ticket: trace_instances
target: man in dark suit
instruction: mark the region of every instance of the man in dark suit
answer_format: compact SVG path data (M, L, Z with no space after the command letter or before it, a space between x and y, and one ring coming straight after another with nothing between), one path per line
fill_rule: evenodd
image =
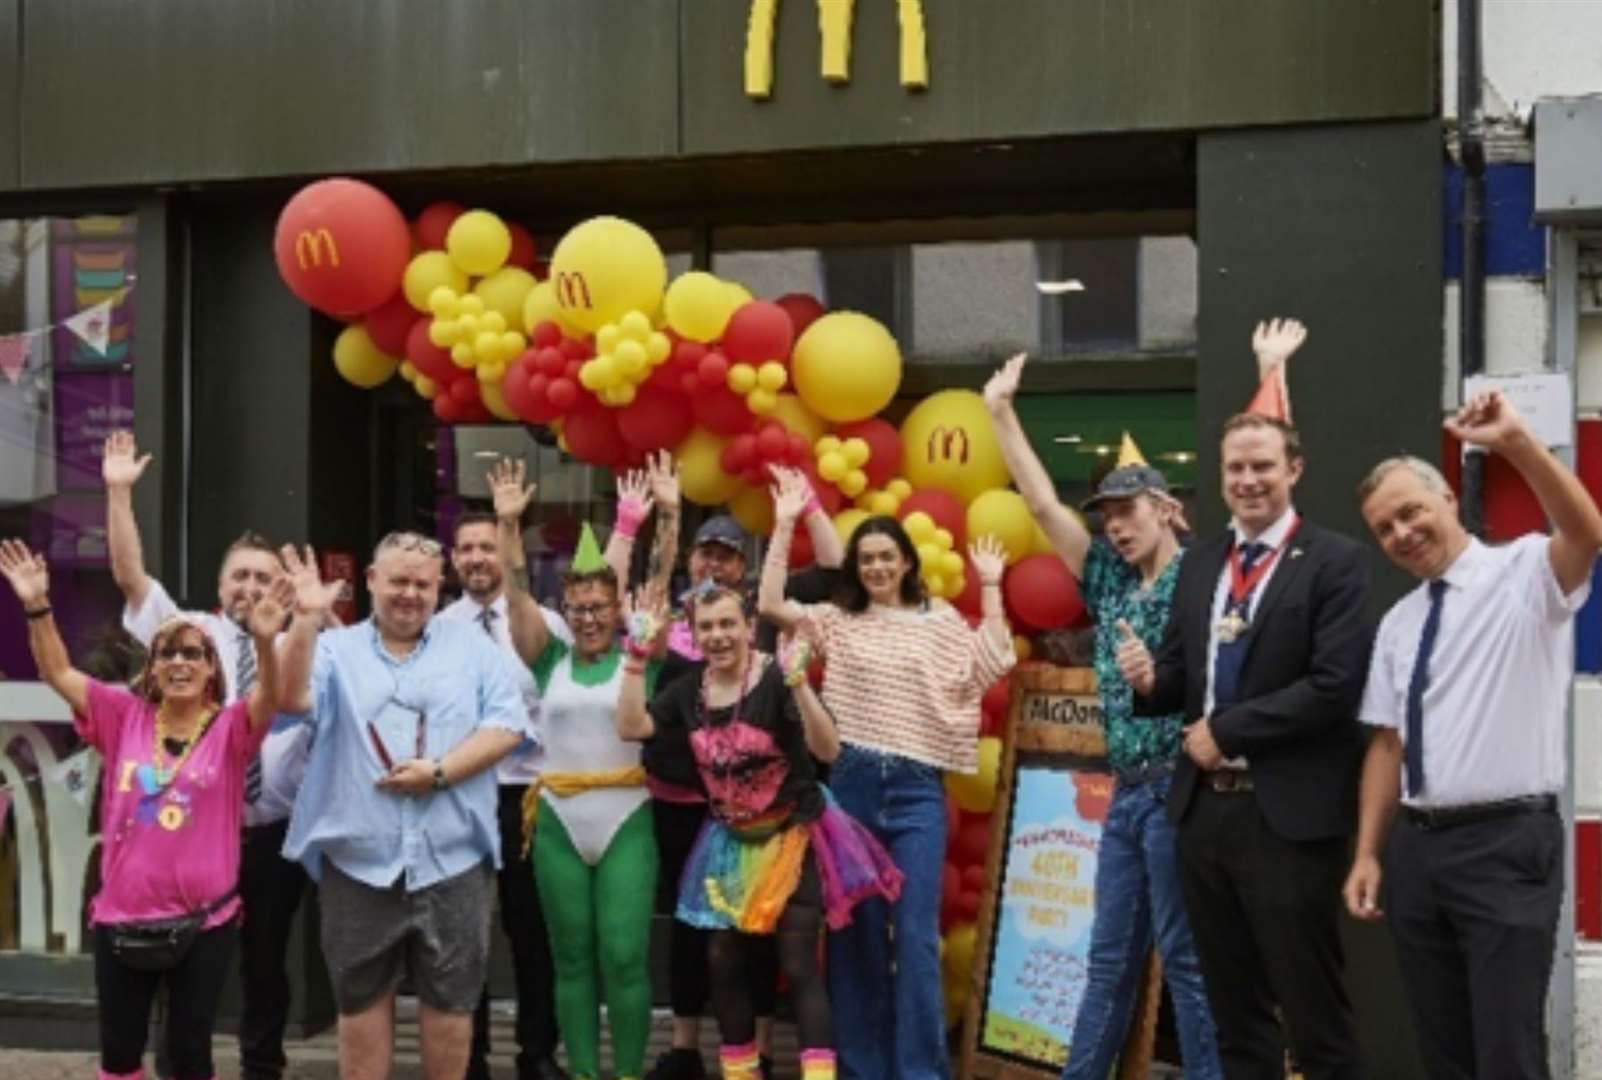
M1195 545L1181 569L1170 620L1157 657L1127 633L1118 659L1137 695L1136 714L1164 715L1182 709L1190 719L1168 809L1178 828L1180 879L1215 1019L1225 1074L1234 1080L1284 1077L1282 1017L1297 1061L1308 1080L1361 1076L1348 1001L1342 982L1343 955L1336 927L1349 837L1354 824L1357 773L1362 747L1356 716L1366 674L1371 637L1367 614L1370 560L1362 545L1298 518L1290 498L1303 466L1296 430L1282 419L1246 412L1225 423L1222 445L1223 498L1234 516L1227 532Z

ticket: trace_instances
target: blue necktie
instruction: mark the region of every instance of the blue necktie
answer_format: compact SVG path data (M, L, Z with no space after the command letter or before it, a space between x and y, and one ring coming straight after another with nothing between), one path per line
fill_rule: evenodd
M1423 698L1430 682L1429 663L1438 634L1441 614L1447 584L1443 579L1429 582L1430 605L1421 634L1419 647L1409 681L1406 702L1406 728L1404 754L1408 797L1417 797L1425 788L1423 725Z
M1217 642L1212 681L1215 711L1232 704L1237 700L1239 678L1249 638L1243 633L1231 641L1225 641L1220 637ZM1241 575L1249 575L1256 563L1271 550L1266 543L1252 542L1241 545ZM1246 618L1251 599L1249 593L1238 602L1226 595L1224 614L1228 615L1232 611L1238 613L1242 619Z

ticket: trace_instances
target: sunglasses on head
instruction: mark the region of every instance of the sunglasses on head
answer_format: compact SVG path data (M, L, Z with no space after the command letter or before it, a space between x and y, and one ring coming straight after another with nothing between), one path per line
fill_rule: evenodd
M156 654L161 661L171 661L179 659L192 663L202 662L207 656L207 650L197 645L167 645Z

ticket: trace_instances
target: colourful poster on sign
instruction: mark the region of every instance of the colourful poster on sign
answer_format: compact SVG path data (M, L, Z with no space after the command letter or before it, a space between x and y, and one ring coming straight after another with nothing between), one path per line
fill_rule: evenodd
M1066 1063L1075 1019L1085 985L1090 932L1094 919L1096 859L1113 783L1110 774L1057 765L1020 764L1017 773L993 939L993 952L979 1040L983 1049L1056 1069Z

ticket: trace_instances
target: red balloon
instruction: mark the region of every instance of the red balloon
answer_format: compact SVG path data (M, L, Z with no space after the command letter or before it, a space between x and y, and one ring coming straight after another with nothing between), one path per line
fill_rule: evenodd
M405 355L407 348L408 337L414 323L427 317L418 314L407 301L403 293L397 291L391 298L367 314L363 324L373 344L384 354L394 357Z
M463 371L452 362L449 352L434 345L428 336L429 317L417 318L408 333L404 351L406 357L419 372L443 386L458 378Z
M420 213L413 228L418 247L425 250L432 249L444 249L446 236L450 227L459 215L466 211L465 207L452 201L442 200L431 204Z
M708 389L698 384L691 397L695 421L715 434L724 436L739 435L750 431L754 421L754 417L743 398L721 385Z
M537 402L530 388L531 367L529 360L531 350L525 352L518 360L509 365L501 383L502 396L507 406L521 419L529 423L545 423L549 420L540 418L540 408L544 405L543 390Z
M557 346L565 357L570 360L581 361L588 359L594 356L593 348L589 342L582 340L564 338Z
M708 351L707 346L701 343L687 340L678 340L673 347L669 363L685 368L695 369Z
M956 909L959 903L961 892L961 875L959 869L948 862L944 865L942 873L941 914L942 933L956 920Z
M723 446L720 456L720 464L724 472L732 476L748 469L757 458L756 437L748 433L733 438Z
M947 824L948 847L959 831L962 818L962 811L953 797L948 793L945 797Z
M512 239L511 248L505 264L531 271L536 259L536 246L532 234L522 225L515 223L507 223Z
M465 407L448 393L440 393L433 399L432 408L437 419L442 422L452 424L461 422L465 417Z
M815 551L809 532L804 528L798 528L793 532L789 554L789 566L793 569L801 569L811 565L815 560Z
M798 467L807 478L825 511L831 517L839 513L845 504L845 498L836 485L822 479L817 473L815 458L809 455L802 460Z
M702 356L697 365L697 371L703 386L710 388L725 387L729 364L727 358L717 352L709 352Z
M989 815L966 815L949 846L951 862L961 867L967 867L984 862L990 839L991 828Z
M1011 691L1011 682L1009 678L1003 677L990 686L985 692L981 700L981 708L1005 716L1010 705Z
M772 302L753 300L738 307L731 316L721 338L721 349L730 361L758 365L770 361L782 362L788 359L794 338L794 325L785 309Z
M900 470L902 458L902 441L897 427L882 419L876 417L842 425L835 429L834 434L842 440L853 438L862 438L869 444L870 458L864 469L871 488L883 488Z
M910 497L903 501L897 512L897 517L903 520L912 513L920 510L928 514L938 526L952 532L954 550L965 550L965 535L966 513L963 503L944 491L936 488L926 488L914 492Z
M954 911L957 922L968 922L977 918L982 902L982 891L977 889L965 889L960 893Z
M615 409L598 406L572 412L567 418L563 430L570 454L584 462L601 466L609 466L624 462L626 447L618 428Z
M1034 554L1021 559L1008 570L1003 582L1003 592L1009 608L1019 622L1037 632L1067 627L1078 618L1084 609L1076 581L1060 557L1054 554Z
M647 385L639 388L635 398L628 406L618 410L618 426L623 439L633 448L645 452L676 446L687 436L694 425L694 418L689 400L683 395Z
M776 421L766 421L758 427L756 434L757 449L762 458L767 461L776 461L785 457L789 449L788 433L782 424Z
M996 713L982 710L979 731L980 737L993 736L1003 736L1005 732L1005 722L1004 717Z
M968 556L964 554L964 588L952 602L957 609L966 616L977 618L982 615L982 607L981 586L978 573Z
M310 183L290 199L278 217L273 248L279 272L292 292L307 305L334 317L347 318L366 313L386 302L398 289L411 252L411 238L404 218L388 196L369 184L346 178L337 178Z
M789 317L793 326L794 337L798 338L810 324L826 312L822 303L812 296L802 293L790 293L778 298L774 303L785 311Z
M962 883L965 890L972 890L976 892L982 892L988 880L986 869L982 860L962 869Z
M580 401L579 385L571 378L563 376L552 379L547 388L546 395L552 407L558 410L558 413L564 413L573 408Z
M477 379L469 373L453 381L449 388L449 394L465 407L481 400L480 392Z
M565 339L560 328L553 320L543 320L534 326L529 343L540 348L558 348Z

